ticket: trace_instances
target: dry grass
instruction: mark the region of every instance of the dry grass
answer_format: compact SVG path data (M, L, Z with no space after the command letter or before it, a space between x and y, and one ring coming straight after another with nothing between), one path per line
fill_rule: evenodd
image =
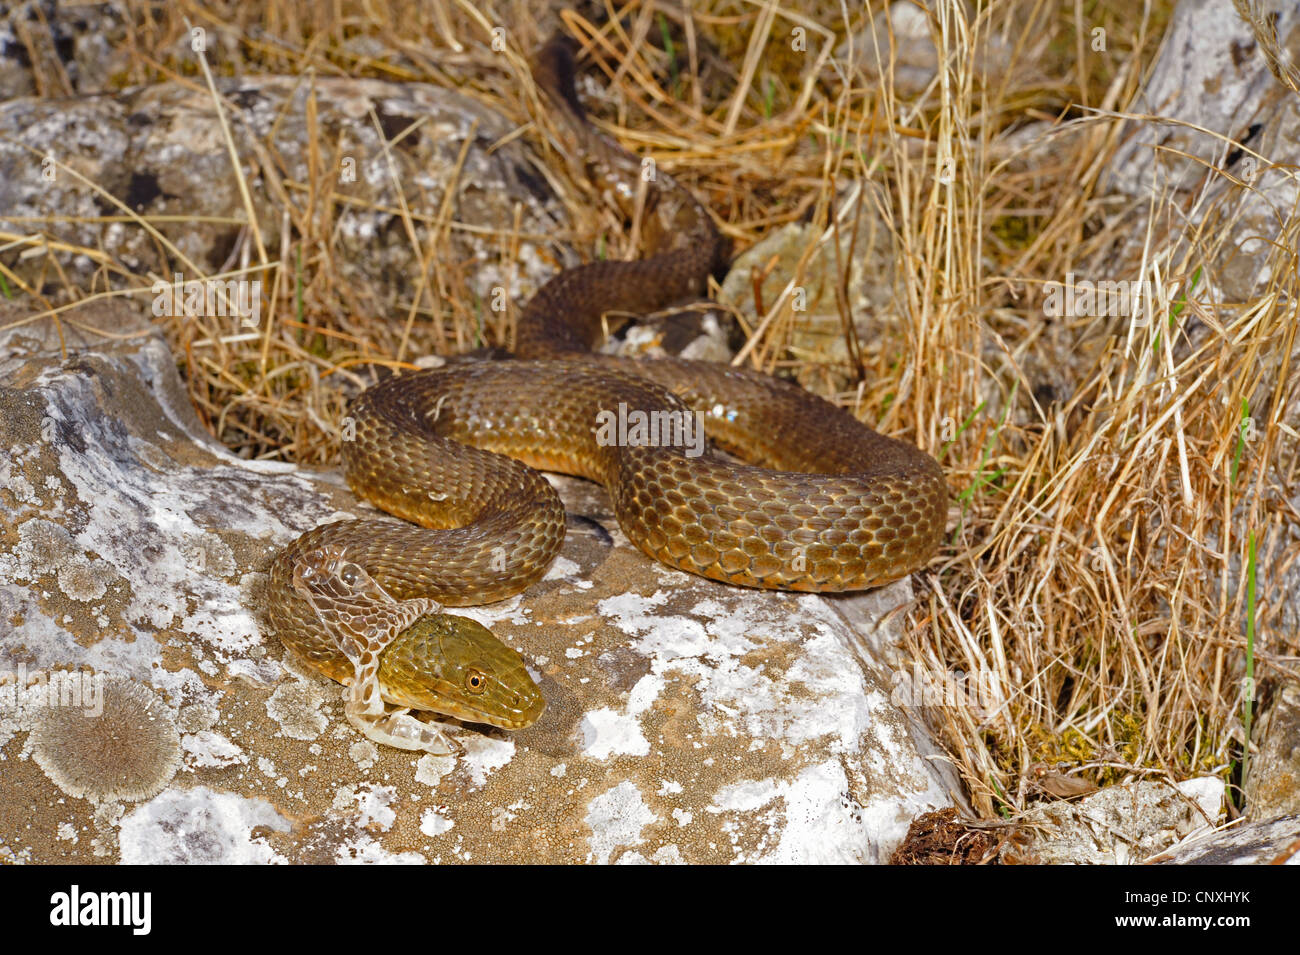
M1297 674L1298 634L1280 629L1281 572L1295 562L1297 436L1285 416L1298 402L1294 352L1297 218L1260 258L1273 280L1250 301L1223 305L1212 297L1243 182L1191 204L1181 193L1134 200L1109 194L1100 179L1116 147L1150 119L1129 114L1167 23L1168 3L1143 20L1142 4L1107 10L1020 0L989 3L973 21L960 3L934 0L929 22L939 67L919 90L869 68L894 40L877 2L700 0L689 6L649 0L620 7L622 27L569 14L569 29L587 39L609 98L594 111L636 149L654 155L707 202L741 249L789 222L810 221L831 235L874 221L892 240L901 274L893 307L855 335L845 278L837 292L851 362L837 364L790 346L801 318L787 297L764 303L742 359L794 371L887 432L911 438L941 455L956 499L950 537L909 611L906 650L933 674L977 674L989 705L930 709L981 816L1023 809L1043 767L1102 784L1135 774L1181 778L1211 772L1238 783L1250 708L1243 679L1251 666L1259 686ZM170 329L196 404L213 431L242 455L331 462L349 366L509 342L513 316L482 316L445 244L454 210L413 201L397 210L426 276L402 314L375 315L376 290L341 283L332 225L344 198L331 191L325 153L311 156L312 181L274 183L283 218L246 230L237 265L268 276L270 320L251 334L191 319ZM213 31L212 71L365 76L457 86L523 125L538 113L520 56L544 31L538 2L272 2L133 6L129 83L173 79L209 86L204 70L174 53L190 21ZM1043 286L1072 272L1096 280L1153 279L1162 289L1137 323L1128 317L1045 318ZM587 249L598 233L620 255L625 235L612 217L577 213ZM184 227L124 212L125 220L167 236ZM509 23L512 53L492 52L490 28ZM108 263L109 284L149 285ZM1091 51L1091 30L1106 28L1108 52ZM57 93L65 81L51 72L40 86ZM804 28L806 50L792 50L793 28ZM520 237L492 236L508 253ZM852 59L834 52L853 34ZM574 187L575 208L595 202Z

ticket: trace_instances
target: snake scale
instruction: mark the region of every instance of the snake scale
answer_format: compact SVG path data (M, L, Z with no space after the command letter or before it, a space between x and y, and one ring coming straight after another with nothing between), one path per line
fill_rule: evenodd
M347 686L347 719L372 739L403 748L445 753L455 748L435 727L408 714L413 708L508 728L528 726L545 705L520 656L472 620L439 612L441 607L484 604L518 593L542 576L564 540L565 516L558 494L535 468L579 476L605 485L624 534L653 559L691 573L743 586L819 592L855 590L885 584L922 566L938 546L946 516L947 487L937 461L912 445L877 434L847 412L782 380L731 366L672 359L638 361L590 354L607 312L649 312L704 294L708 277L726 260L726 246L708 214L688 191L661 173L642 200L648 255L635 261L602 261L562 271L537 292L519 318L514 360L476 362L401 375L365 390L349 410L355 437L342 443L345 472L353 490L396 518L329 523L304 534L272 559L266 614L284 643L310 666ZM573 47L556 36L530 62L535 82L547 95L568 155L582 157L588 175L626 210L635 202L642 163L591 127L573 89ZM654 440L603 441L597 420L623 407L682 422L699 412L712 443L749 463Z

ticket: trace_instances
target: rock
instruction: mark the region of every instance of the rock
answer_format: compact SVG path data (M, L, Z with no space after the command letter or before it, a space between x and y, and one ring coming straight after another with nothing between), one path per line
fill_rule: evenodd
M1018 832L1002 848L1001 861L1011 864L1135 864L1166 850L1187 837L1210 830L1221 815L1224 785L1219 777L1199 777L1172 786L1164 782L1142 781L1111 786L1076 801L1057 800L1034 804L1018 821Z
M834 387L845 386L852 367L836 288L844 261L849 263L848 305L858 343L880 337L882 325L897 321L893 303L902 300L891 233L884 226L870 201L861 192L852 208L862 213L855 225L853 213L842 216L837 254L835 237L805 224L789 224L765 238L735 258L722 287L720 299L731 304L756 327L790 287L787 305L782 306L786 323L773 340L788 343L793 353L819 355L815 371L821 375L838 366L843 375ZM816 389L822 382L800 381ZM798 325L788 324L793 309ZM801 272L798 263L808 255Z
M1242 865L1271 864L1300 865L1300 815L1290 815L1267 821L1248 823L1235 828L1212 832L1191 840L1160 856L1148 861L1179 865Z
M1212 269L1224 301L1249 301L1271 278L1259 261L1273 241L1288 241L1278 233L1296 203L1297 189L1292 171L1300 159L1300 107L1293 92L1271 73L1268 45L1263 44L1231 4L1210 0L1183 0L1176 7L1162 49L1137 103L1129 112L1151 114L1170 121L1135 124L1127 141L1116 152L1102 186L1142 198L1174 191L1195 202L1188 225L1195 225L1207 210L1214 210L1215 220L1229 225L1229 238ZM1258 6L1275 20L1277 51L1293 60L1300 51L1300 10L1292 3L1271 0ZM1132 251L1140 251L1144 236L1137 230Z
M264 799L245 798L196 786L188 790L172 789L126 815L121 822L121 862L132 865L195 864L265 864L277 861L275 853L254 830L263 826L268 831L288 831L292 825Z
M432 293L419 280L431 243L443 268L456 271L479 302L494 302L497 288L518 301L526 298L557 269L577 261L568 249L549 240L558 230L552 194L509 122L465 95L432 85L337 78L268 77L218 83L268 259L276 258L284 227L333 230L337 279L348 284L358 309L405 316L412 301ZM171 281L178 270L187 281L237 268L240 260L258 263L244 205L213 99L203 90L166 82L118 94L64 100L20 99L0 104L0 227L24 236L38 219L51 240L82 251L60 255L60 267L77 287L93 288L106 256L135 275ZM167 256L158 240L138 224L102 220L125 214L117 202L142 215L181 217L156 226L178 250ZM431 224L451 188L454 219L475 225L471 231ZM20 260L15 271L37 285L50 267L38 255ZM326 191L313 205L301 189L313 181ZM501 236L519 243L518 254L502 254ZM306 220L292 224L285 207L292 203ZM411 209L414 243L402 212L403 202Z
M1253 820L1263 820L1300 813L1300 685L1285 684L1280 687L1269 708L1262 714L1253 737L1256 749L1251 759L1246 785L1246 805L1248 817Z
M866 27L838 47L835 54L838 60L855 64L873 84L880 82L880 77L887 77L890 87L904 97L916 96L924 92L935 79L939 61L931 31L930 14L919 5L900 0L866 17ZM1004 76L1014 53L1012 45L994 32L984 30L969 69L992 85ZM1015 64L1019 70L1032 70L1034 66L1023 57ZM977 11L968 5L963 17L969 25Z
M0 3L0 101L31 95L52 96L99 93L112 85L112 75L126 71L129 55L126 40L128 15L122 4L113 0L95 3L64 3L53 0L30 0L22 3Z
M1264 119L1269 130L1259 129L1248 145L1267 156L1270 144L1287 142L1284 125L1294 121L1295 111L1284 108L1293 95L1285 92L1271 72L1255 35L1233 6L1212 0L1182 0L1177 5L1158 58L1134 108L1173 122L1143 124L1132 138L1116 151L1111 170L1114 185L1133 195L1145 195L1170 187L1180 190L1199 188L1207 164L1219 165L1229 150L1224 138L1237 139L1250 134L1248 122ZM1293 42L1288 35L1300 22L1300 13L1292 3L1266 2L1260 6L1275 12L1278 37L1285 46ZM1266 103L1283 112L1261 113ZM1192 125L1219 135L1209 135Z
M744 339L731 313L718 309L715 303L702 302L651 315L633 317L626 327L616 332L612 330L609 339L598 348L603 353L632 358L678 357L690 360L729 362L735 354L733 343Z
M541 721L518 733L455 725L450 731L468 750L459 761L376 747L343 720L339 686L306 672L261 626L256 609L266 561L277 548L316 523L363 510L336 475L234 458L201 431L161 336L118 299L64 314L65 356L48 320L13 327L14 309L0 316L0 673L10 685L55 670L85 671L148 684L180 737L180 765L167 787L150 799L94 802L64 794L31 755L29 713L0 709L0 759L4 760L7 796L0 804L1 855L34 861L367 861L584 862L884 861L919 813L952 805L961 783L908 712L890 705L890 667L876 651L887 627L867 641L863 622L910 599L909 582L844 599L742 590L687 576L654 563L621 538L602 490L578 480L557 481L572 516L569 537L548 576L528 593L494 606L465 610L525 655L549 702ZM177 847L175 826L196 834Z

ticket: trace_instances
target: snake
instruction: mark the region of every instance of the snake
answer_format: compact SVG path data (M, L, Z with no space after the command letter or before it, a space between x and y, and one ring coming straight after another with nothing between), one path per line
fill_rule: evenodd
M565 155L579 159L588 178L622 210L640 209L646 255L629 261L602 260L562 270L541 287L521 311L511 359L450 364L391 377L362 391L348 410L341 448L345 477L354 492L391 516L332 522L308 531L274 556L268 576L267 617L285 645L310 668L346 686L347 719L370 739L401 748L453 754L458 746L411 710L514 730L532 724L546 705L520 654L470 618L443 612L444 608L487 604L518 594L545 574L564 538L566 511L542 470L577 476L604 485L623 535L646 555L673 568L741 587L829 593L878 587L924 567L941 542L947 510L947 487L939 462L914 445L877 433L847 411L793 384L748 368L675 358L637 359L593 353L608 314L650 312L705 295L709 277L725 266L729 245L695 195L660 170L647 180L644 163L592 126L575 92L575 44L557 33L529 61L534 82L545 98Z

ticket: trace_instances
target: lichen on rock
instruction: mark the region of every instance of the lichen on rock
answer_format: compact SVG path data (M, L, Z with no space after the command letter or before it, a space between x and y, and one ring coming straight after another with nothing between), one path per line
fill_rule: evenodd
M99 679L98 692L71 705L59 705L59 686L74 680L84 684L83 675L55 674L51 680L48 700L35 716L28 741L34 760L60 789L72 797L98 802L147 800L168 785L180 765L181 749L177 728L158 696L143 684L124 678Z

